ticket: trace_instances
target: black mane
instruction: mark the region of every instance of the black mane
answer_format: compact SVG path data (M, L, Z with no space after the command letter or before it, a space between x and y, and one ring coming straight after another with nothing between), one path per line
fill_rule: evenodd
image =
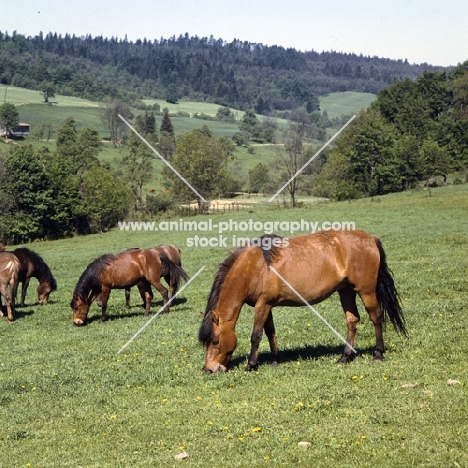
M212 335L212 312L219 300L219 293L228 272L239 256L241 252L248 246L239 248L234 251L221 263L215 276L211 290L209 294L208 302L204 313L204 317L199 332L198 339L201 345L207 346L211 343ZM265 243L262 241L265 239L269 239L270 241L276 238L281 239L281 236L266 234L252 241L252 244L258 245L258 248L262 248L263 256L267 265L270 265L273 259L279 254L279 247L272 246L268 249L264 248Z
M275 234L265 234L260 237L256 239L254 239L253 244L256 240L261 244L263 256L268 266L270 266L272 262L277 256L279 252L279 247L272 245L272 242L277 239L281 240L283 238ZM270 246L267 248L265 248L265 245Z
M89 292L93 289L101 286L100 275L101 273L116 256L112 254L105 254L90 263L80 277L76 286L73 294L85 301L87 300Z
M32 262L34 269L33 276L37 278L41 282L48 282L50 285L53 291L57 289L57 284L55 279L52 274L51 270L39 254L27 248L16 248L12 253L16 255L22 264L22 256L26 257Z

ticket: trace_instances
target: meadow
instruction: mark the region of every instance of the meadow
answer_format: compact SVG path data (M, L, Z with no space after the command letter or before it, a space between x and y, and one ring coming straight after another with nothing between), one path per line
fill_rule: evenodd
M212 376L203 372L204 350L197 344L197 334L215 271L230 249L222 248L187 248L188 237L212 235L205 232L119 231L27 245L45 258L59 284L48 305L39 307L35 291L37 282L32 279L25 308L17 308L17 320L11 325L0 319L0 467L135 467L174 466L196 467L307 466L321 467L468 466L468 401L466 387L468 380L467 301L468 185L464 184L341 203L304 204L303 208L285 209L252 206L249 211L195 218L200 221L213 217L213 221L276 221L354 222L356 226L381 237L402 301L410 338L399 337L389 324L385 331L386 354L383 363L373 364L374 330L360 304L362 321L356 337L357 358L347 366L337 365L343 345L307 307L274 309L274 316L282 359L280 366L268 365L268 343L262 340L258 370L248 373L243 370L250 347L253 308L244 306L236 330L239 341L230 371ZM98 307L93 303L88 327L73 327L69 302L77 280L89 262L103 253L120 251L129 247L149 247L167 241L182 249L182 266L191 276L206 267L180 295L170 313L158 315L132 342L131 338L147 323L136 290L132 294L132 307L126 310L123 291L113 291L108 310L109 320L102 324ZM343 335L347 327L336 294L314 308ZM157 294L152 307L153 318L162 304ZM186 451L189 457L178 461L174 457Z
M57 95L47 104L43 102L42 94L38 91L8 86L0 86L0 98L15 105L19 112L21 121L30 124L31 135L24 140L19 140L18 144L29 144L37 149L45 146L51 151L55 151L55 141L57 130L69 117L73 117L78 132L87 126L96 129L103 140L100 156L100 161L114 164L128 152L127 147L117 147L108 142L110 135L109 131L101 117L103 104L96 102L69 96ZM220 106L216 104L184 101L174 104L152 99L142 101L147 105L159 104L161 110L167 108L171 115L171 120L176 134L186 133L207 124L215 136L231 136L239 131L238 122L232 124L223 122L193 118L194 114L214 117ZM321 111L327 111L330 118L351 114L367 107L375 97L372 93L342 92L320 97ZM251 144L250 149L243 147L236 147L233 169L243 179L247 179L249 170L253 169L258 163L271 164L275 159L275 145ZM147 191L157 191L163 188L163 181L160 175L164 164L155 157L153 165L155 169L153 177L143 188ZM34 130L40 123L50 123L55 131L49 141L39 141L33 137ZM287 128L287 121L283 119L276 119L279 128L276 141L281 142L283 129ZM242 118L244 112L231 108L237 121ZM12 146L6 144L0 138L0 150L7 151ZM161 124L162 116L158 115L156 119L157 127ZM336 130L327 128L327 135L332 136ZM133 109L134 115L143 112Z

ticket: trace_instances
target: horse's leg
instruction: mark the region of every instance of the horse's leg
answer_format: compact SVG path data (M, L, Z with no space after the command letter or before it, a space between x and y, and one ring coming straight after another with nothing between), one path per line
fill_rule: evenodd
M143 302L143 304L146 304L147 300L147 297L146 295L148 292L150 300L150 306L153 299L153 294L150 283L147 289L146 291L143 283L141 282L137 284L137 285L139 292L141 298Z
M272 311L270 310L266 321L264 325L264 330L267 337L269 341L271 354L272 354L271 361L272 365L277 365L279 361L279 351L278 349L274 323L273 318Z
M265 324L268 318L271 313L271 306L262 303L262 304L255 306L254 319L254 324L252 333L251 338L251 349L247 364L245 368L246 371L250 371L256 368L258 364L258 351L259 345L261 341ZM271 323L267 327L271 332Z
M20 306L23 307L25 306L25 299L26 295L30 280L30 278L26 278L24 282L22 284L21 299Z
M342 307L344 311L348 329L345 348L341 357L338 362L342 364L348 363L354 359L355 355L353 350L354 346L355 337L360 318L356 303L356 293L351 286L346 286L345 288L338 291Z
M128 288L125 288L125 293L126 307L129 308L130 308L130 287L126 287Z
M360 296L368 313L371 320L374 325L376 340L376 347L374 353L373 361L379 362L383 359L384 347L383 332L382 327L384 315L376 296L375 292L368 294L360 294Z
M109 296L110 296L111 288L105 287L107 286L102 286L101 288L101 292L95 297L100 297L101 305L101 321L105 321L107 319L106 314L107 307ZM90 305L93 299L94 298L90 298L89 303Z
M2 295L5 299L7 311L7 314L9 323L13 322L14 320L14 299L11 294L8 293L8 287L3 285L0 289L0 295ZM0 309L0 316L4 316Z
M167 303L169 299L168 295L168 291L162 284L159 279L160 278L157 278L151 282L151 285L155 287L160 293L163 298L164 313L168 313L169 311L169 306L166 306Z
M169 298L172 298L175 294L177 290L177 285L178 283L177 279L173 279L172 283L170 275L165 275L164 278L166 282L169 287Z
M140 293L144 299L145 307L145 316L148 316L150 311L151 305L152 300L153 296L150 282L146 280L142 280L139 284L138 282L138 287L140 291Z
M2 297L6 297L4 296L8 293L6 287L2 285L0 285L0 317L2 317L4 316L3 312Z

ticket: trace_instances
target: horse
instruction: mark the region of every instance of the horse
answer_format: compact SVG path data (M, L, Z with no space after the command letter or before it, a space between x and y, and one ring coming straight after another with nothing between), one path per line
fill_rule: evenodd
M176 247L172 245L168 244L157 245L151 249L163 254L177 266L181 267L181 254L180 250ZM172 298L175 294L179 286L179 280L175 277L171 278L167 271L164 278L169 287L169 298ZM125 288L126 307L130 309L130 288ZM143 285L139 282L138 288L143 301L145 301L145 298Z
M271 308L278 306L302 306L321 302L334 293L338 292L347 323L347 333L346 344L338 363L349 363L353 358L355 336L360 317L356 303L356 295L359 295L374 326L376 341L373 361L381 361L384 353L382 326L385 317L389 317L396 331L407 336L407 332L400 301L391 270L387 266L386 255L381 242L377 237L363 231L343 231L324 231L287 238L265 235L257 239L257 244L237 249L221 264L215 276L198 336L199 341L206 349L205 370L209 372L226 371L237 344L235 326L244 303L254 307L254 323L251 338L251 350L245 370L249 371L257 367L258 349L264 329L269 341L273 364L278 364L279 353Z
M5 299L9 324L14 321L15 308L14 299L16 294L18 282L18 278L20 267L20 263L17 257L13 253L2 251L0 253L0 317L3 317L1 302L1 297L2 295Z
M31 276L38 279L39 283L37 290L39 304L44 305L48 302L50 293L57 289L57 284L55 279L52 274L51 270L39 254L27 248L17 248L11 252L17 257L20 262L20 267L18 279L18 282L22 284L20 306L24 307L25 303L25 299Z
M141 282L145 292L145 317L149 314L153 295L151 289L152 285L158 290L163 298L164 311L169 312L168 299L168 290L160 283L160 277L168 275L171 280L177 281L181 278L185 280L189 278L186 272L175 264L164 255L158 253L151 249L130 249L116 255L110 254L103 255L90 263L80 277L74 291L70 305L73 312L73 321L75 325L86 325L90 304L100 295L102 311L101 320L106 320L107 303L111 290L115 288L120 289L133 286Z

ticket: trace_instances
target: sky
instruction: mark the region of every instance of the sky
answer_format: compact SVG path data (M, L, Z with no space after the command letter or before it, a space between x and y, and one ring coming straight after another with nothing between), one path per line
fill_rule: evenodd
M412 64L427 63L431 65L452 66L468 60L468 1L464 0L167 0L71 0L2 0L0 10L0 31L31 36L49 33L111 37L133 41L145 38L150 41L182 35L210 37L230 42L234 39L267 45L275 45L305 51L333 51L385 58L407 60Z

